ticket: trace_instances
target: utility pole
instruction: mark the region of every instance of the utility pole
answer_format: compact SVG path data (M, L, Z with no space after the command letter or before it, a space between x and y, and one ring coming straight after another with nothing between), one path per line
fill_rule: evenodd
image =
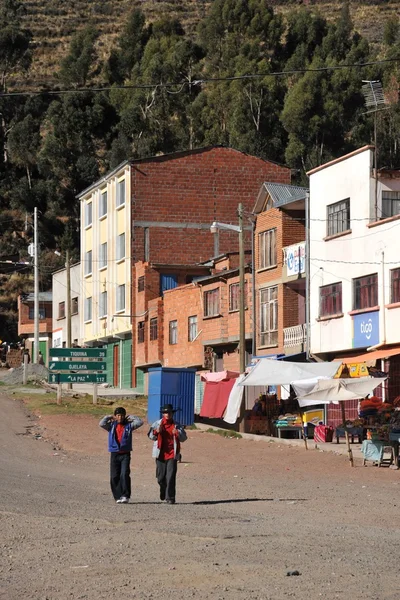
M238 206L239 228L239 312L239 357L240 373L242 376L245 372L246 366L246 349L245 326L245 275L244 252L243 209L241 202ZM245 430L245 390L243 390L243 396L240 409L239 431L244 432Z
M69 250L66 250L66 291L67 295L66 302L67 324L67 337L66 344L67 348L71 348L71 342L72 344L71 335L71 289L70 266L70 254ZM68 383L68 389L72 389L72 383Z
M245 353L246 349L245 334L245 280L244 251L243 218L243 208L241 202L238 206L239 228L239 298L240 302L239 307L239 317L240 321L239 338L239 356L240 372L242 375L245 371L246 366Z
M38 235L37 212L37 206L34 209L34 355L31 361L38 365L39 359L39 280L38 257L39 254L38 249Z

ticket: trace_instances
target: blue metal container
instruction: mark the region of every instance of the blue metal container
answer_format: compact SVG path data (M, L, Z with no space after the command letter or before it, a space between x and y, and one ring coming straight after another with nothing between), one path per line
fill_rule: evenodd
M196 369L192 368L178 368L157 367L149 369L148 390L148 406L147 419L150 424L161 417L160 409L165 404L170 403L177 411L175 414L175 420L183 425L192 425L194 421L195 377Z

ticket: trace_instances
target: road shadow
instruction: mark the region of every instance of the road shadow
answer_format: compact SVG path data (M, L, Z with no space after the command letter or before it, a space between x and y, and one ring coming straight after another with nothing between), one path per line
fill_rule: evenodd
M203 500L191 502L178 502L175 504L184 505L195 505L193 506L224 504L230 504L252 502L291 502L289 503L305 502L309 499L299 498L238 498L234 499L208 500ZM142 502L131 502L131 504L140 505L145 505L166 504L161 501L144 501Z
M239 503L252 502L304 502L308 499L300 498L281 498L277 499L273 498L237 498L235 499L213 500L207 500L191 502L184 504L201 505L229 504Z

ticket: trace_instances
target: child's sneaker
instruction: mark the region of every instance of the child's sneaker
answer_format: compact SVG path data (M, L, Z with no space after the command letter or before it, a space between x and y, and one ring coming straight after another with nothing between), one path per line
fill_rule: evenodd
M129 498L128 498L124 496L118 501L121 503L129 503Z

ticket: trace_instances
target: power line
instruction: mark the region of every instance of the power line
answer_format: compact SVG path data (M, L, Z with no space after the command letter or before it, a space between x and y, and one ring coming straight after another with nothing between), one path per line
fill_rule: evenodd
M334 66L286 70L260 73L253 73L235 76L223 77L206 77L191 81L186 80L174 82L131 84L77 88L70 88L62 90L50 89L45 89L36 91L22 92L11 92L1 93L0 97L51 95L57 96L65 94L82 93L90 92L95 93L119 89L120 90L127 90L131 89L135 90L146 89L180 87L177 93L181 92L185 86L189 87L202 85L209 83L218 83L259 79L267 77L274 77L287 76L297 74L314 73L318 73L356 68L362 68L395 62L399 62L400 58L392 58L376 61L372 61L361 63L352 63Z

